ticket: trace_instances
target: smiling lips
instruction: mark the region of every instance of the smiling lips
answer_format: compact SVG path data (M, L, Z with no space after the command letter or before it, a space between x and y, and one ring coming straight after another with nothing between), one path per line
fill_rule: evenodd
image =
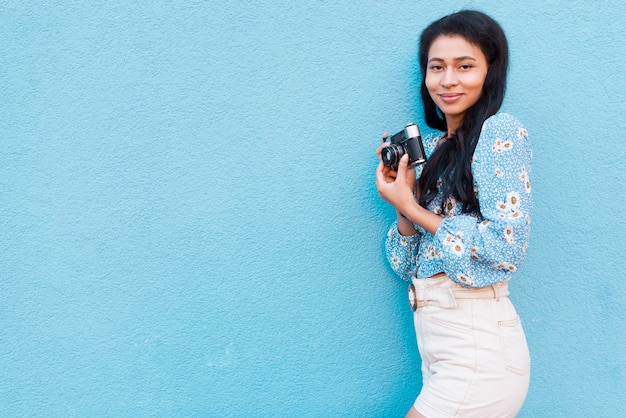
M443 94L439 94L440 97L443 102L448 103L453 103L460 99L462 97L462 93L445 93Z

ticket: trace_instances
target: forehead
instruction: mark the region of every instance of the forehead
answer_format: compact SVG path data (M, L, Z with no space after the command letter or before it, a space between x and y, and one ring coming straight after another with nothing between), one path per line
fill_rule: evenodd
M431 44L428 55L428 59L435 58L444 59L451 59L468 56L478 59L486 60L482 51L477 45L471 43L461 36L455 35L443 35L436 38Z

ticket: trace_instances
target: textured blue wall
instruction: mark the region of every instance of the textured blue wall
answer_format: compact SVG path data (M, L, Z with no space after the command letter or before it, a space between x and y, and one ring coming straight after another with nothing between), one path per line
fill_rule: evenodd
M499 20L509 35L512 51L511 79L505 108L526 123L535 148L533 238L527 262L512 282L513 299L524 321L533 356L532 385L521 417L626 416L626 389L625 202L626 52L622 42L626 11L622 1L550 3L536 0L495 5L488 1L392 2L245 2L168 2L4 1L0 8L0 416L401 416L419 391L419 367L405 285L393 276L382 255L382 240L393 214L378 198L374 186L375 150L382 132L396 130L410 120L421 122L415 61L417 34L429 21L463 7L481 8Z

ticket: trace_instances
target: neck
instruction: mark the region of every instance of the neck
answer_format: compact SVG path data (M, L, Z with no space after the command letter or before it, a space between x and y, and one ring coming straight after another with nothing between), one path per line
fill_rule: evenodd
M463 116L465 115L460 115L450 116L446 115L446 121L448 136L449 136L455 133L456 131L461 125L463 121Z

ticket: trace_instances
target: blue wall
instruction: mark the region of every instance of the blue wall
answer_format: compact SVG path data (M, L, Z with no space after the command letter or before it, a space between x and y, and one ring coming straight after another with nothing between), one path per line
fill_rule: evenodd
M533 357L532 384L522 417L625 416L626 366L625 220L626 51L622 42L626 11L622 1L549 3L535 0L497 5L487 1L395 1L383 6L374 1L168 2L2 1L0 7L0 416L402 416L420 389L419 364L404 283L394 277L383 258L382 241L393 214L379 199L374 186L375 150L382 132L396 130L410 120L421 122L415 59L418 33L431 20L464 7L481 8L502 22L512 48L510 87L504 108L525 122L535 147L534 188L536 207L529 259L512 282L512 298L524 320Z

